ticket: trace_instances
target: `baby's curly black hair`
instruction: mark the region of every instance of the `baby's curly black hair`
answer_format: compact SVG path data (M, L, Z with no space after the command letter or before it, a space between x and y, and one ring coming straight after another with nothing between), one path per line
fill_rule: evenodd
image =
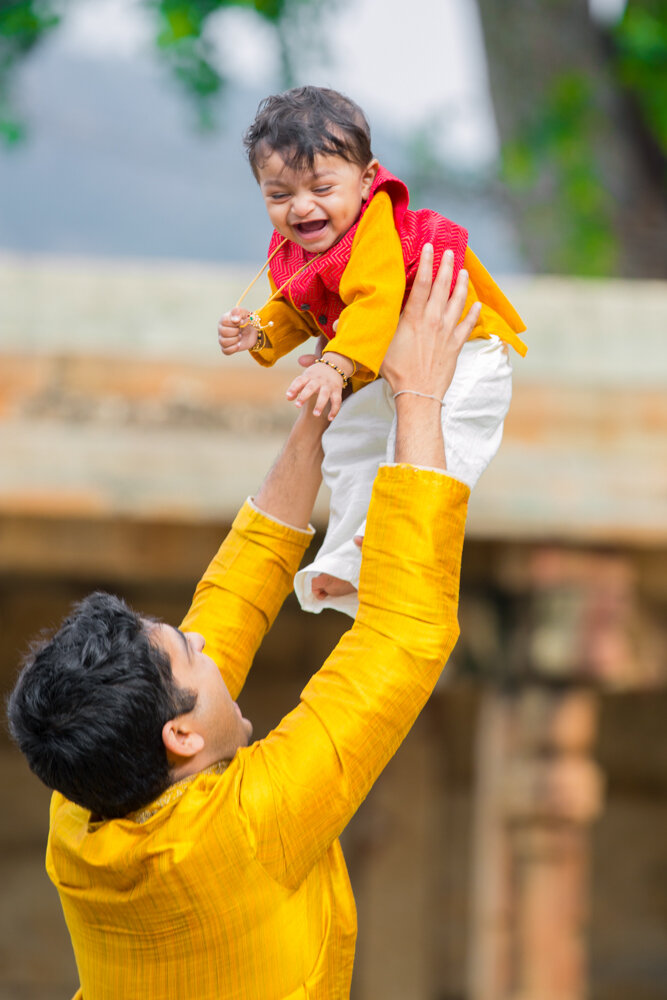
M244 143L251 167L256 178L263 159L272 152L277 152L289 168L297 170L312 169L317 154L339 156L364 168L373 159L370 128L364 113L356 103L335 90L311 86L304 86L265 98L259 105L256 117L244 135Z

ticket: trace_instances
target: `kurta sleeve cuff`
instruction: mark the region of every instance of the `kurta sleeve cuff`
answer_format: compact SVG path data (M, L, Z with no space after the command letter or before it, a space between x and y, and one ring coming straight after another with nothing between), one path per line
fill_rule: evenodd
M306 529L297 528L263 511L257 507L252 497L248 497L244 506L249 506L253 511L277 525L287 529L308 540L314 535L315 531L314 527L310 523Z
M248 497L235 518L232 525L232 531L256 538L261 535L273 538L278 542L293 543L298 546L306 548L315 532L314 528L310 526L306 529L296 528L266 513L257 507L252 497Z
M430 467L414 464L410 464L409 467L419 470L433 472L438 474L450 476L452 478L457 479L457 477L453 476L448 470L434 467ZM380 467L394 468L405 464L406 463L381 463Z

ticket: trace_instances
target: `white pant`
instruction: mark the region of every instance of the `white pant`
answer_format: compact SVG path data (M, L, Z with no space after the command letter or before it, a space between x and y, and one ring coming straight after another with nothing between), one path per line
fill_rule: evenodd
M354 541L354 535L363 535L375 475L380 464L394 461L396 427L395 406L390 388L382 378L347 397L339 413L323 436L324 459L322 467L324 480L331 491L330 519L324 542L313 562L298 572L294 580L295 591L303 609L317 614L328 607L355 616L358 609L358 593L318 600L312 594L312 578L321 573L327 573L358 586L361 561L361 551ZM501 445L504 419L511 399L511 366L506 345L497 337L467 341L462 350L452 382L444 398L442 421L448 472L472 488Z

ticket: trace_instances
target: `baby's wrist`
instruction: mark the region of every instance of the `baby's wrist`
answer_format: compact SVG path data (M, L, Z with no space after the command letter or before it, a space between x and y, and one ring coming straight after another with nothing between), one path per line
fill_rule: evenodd
M252 352L258 352L266 348L271 347L271 344L264 330L256 330L256 338L253 344L247 349Z
M321 360L330 362L343 371L345 375L348 379L355 374L357 367L356 363L348 357L333 351L326 350L323 354Z
M315 362L316 365L320 365L336 373L336 375L340 377L341 384L343 389L347 388L349 380L347 375L343 369L337 365L338 364L334 361L324 356Z

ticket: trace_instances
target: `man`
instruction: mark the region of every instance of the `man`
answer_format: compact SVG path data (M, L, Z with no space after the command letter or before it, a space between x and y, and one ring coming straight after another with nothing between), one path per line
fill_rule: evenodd
M84 1000L232 1000L335 1000L349 996L356 931L355 908L338 837L417 717L456 641L458 584L468 488L446 474L439 405L451 380L459 351L476 323L476 309L459 324L468 280L463 272L448 303L452 257L446 257L431 288L432 248L425 248L415 285L382 370L397 399L396 465L379 469L364 540L359 615L324 665L306 685L299 704L266 738L248 746L252 729L235 702L260 641L279 610L311 534L308 523L320 480L321 434L326 421L303 409L282 453L254 500L245 505L202 580L180 630L136 616L114 597L92 594L29 660L10 700L10 727L33 770L54 790L46 867L59 892L75 952Z

